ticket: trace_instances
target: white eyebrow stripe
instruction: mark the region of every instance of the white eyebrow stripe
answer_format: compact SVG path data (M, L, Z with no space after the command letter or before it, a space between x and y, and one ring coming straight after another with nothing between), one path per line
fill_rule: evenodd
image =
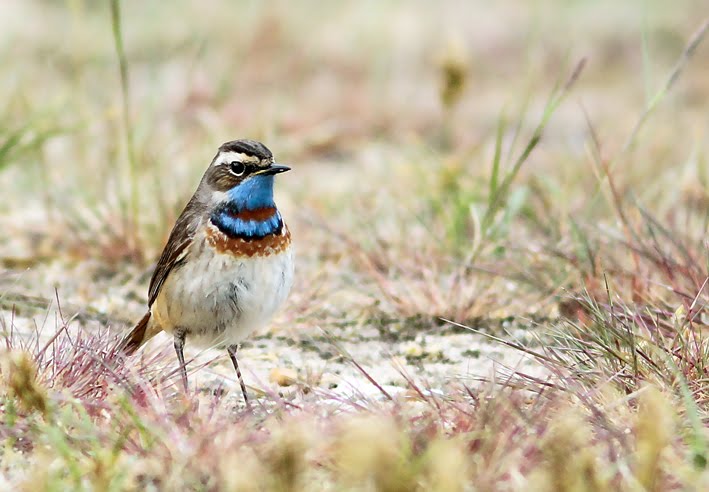
M221 152L217 157L214 162L214 166L217 166L232 163L230 162L236 161L241 162L245 164L259 164L260 160L255 156L250 155L231 151L226 152Z

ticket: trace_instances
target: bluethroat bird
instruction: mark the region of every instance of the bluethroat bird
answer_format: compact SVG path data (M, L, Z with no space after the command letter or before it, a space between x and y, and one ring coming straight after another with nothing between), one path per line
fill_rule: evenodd
M274 176L291 168L275 163L271 151L262 144L251 140L235 140L222 145L206 171L196 191L177 220L159 260L149 285L148 312L122 341L121 348L126 355L132 354L151 338L163 330L173 335L183 386L187 390L187 376L183 351L186 340L202 346L226 346L239 380L244 398L248 402L246 391L236 357L239 342L267 322L285 300L291 288L294 274L294 262L290 233L275 203L273 194Z

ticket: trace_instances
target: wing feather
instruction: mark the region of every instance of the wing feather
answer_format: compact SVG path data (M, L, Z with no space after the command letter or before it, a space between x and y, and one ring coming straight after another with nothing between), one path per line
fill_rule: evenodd
M158 261L149 285L148 307L152 306L159 294L161 288L171 272L185 262L189 253L189 246L191 245L196 233L203 221L202 207L198 207L194 197L181 214L172 230L166 245Z

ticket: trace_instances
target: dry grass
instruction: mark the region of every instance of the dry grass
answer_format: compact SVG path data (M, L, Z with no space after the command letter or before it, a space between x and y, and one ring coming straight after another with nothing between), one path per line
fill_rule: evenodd
M709 344L707 120L709 93L707 26L701 2L537 2L478 6L452 0L433 4L305 3L172 3L11 1L0 18L0 54L13 70L0 81L0 190L0 343L0 490L701 490L709 488ZM173 354L156 342L139 357L123 361L115 354L116 335L141 314L151 263L217 145L237 136L262 139L295 171L279 182L276 194L298 244L298 282L286 309L268 333L245 346L247 363L265 365L284 386L250 384L258 399L252 412L242 407L237 386L210 352L190 362L195 389L185 396L177 389ZM505 354L494 373L479 351ZM298 360L272 354L273 347L291 345ZM516 365L522 354L533 364Z

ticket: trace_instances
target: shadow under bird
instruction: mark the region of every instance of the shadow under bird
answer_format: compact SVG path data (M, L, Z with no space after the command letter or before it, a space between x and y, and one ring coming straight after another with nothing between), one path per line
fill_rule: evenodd
M294 271L293 251L290 233L274 201L274 176L291 168L275 163L271 151L262 144L251 140L235 140L222 145L206 171L196 191L177 220L151 278L148 297L148 312L122 341L121 348L126 355L131 355L152 337L162 331L172 334L185 391L188 383L183 350L186 340L202 347L226 346L239 380L244 398L248 402L246 391L236 357L239 342L266 323L284 302L292 286Z

